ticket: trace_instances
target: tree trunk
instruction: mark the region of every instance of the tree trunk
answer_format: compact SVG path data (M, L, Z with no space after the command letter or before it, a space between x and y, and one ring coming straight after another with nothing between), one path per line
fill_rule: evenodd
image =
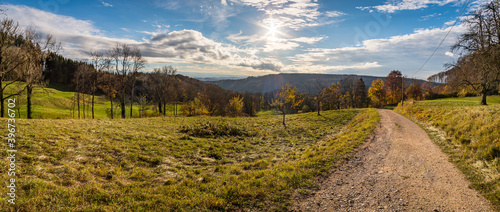
M1 118L5 117L4 114L4 110L5 110L4 106L3 91L3 86L2 88L3 84L1 83L3 83L1 79L0 82L0 101L1 99L0 108L0 117L3 117Z
M77 103L78 115L78 119L80 119L80 93L77 92Z
M121 116L123 120L124 119L126 118L126 114L125 101L124 93L123 91L122 96L120 99L121 112Z
M285 117L285 113L283 113L283 118L282 122L285 128L286 128Z
M93 92L92 97L92 119L94 119L95 118L94 113L94 98L95 96Z
M318 99L317 104L317 115L320 116L320 112L321 108L319 107L321 107L320 102Z
M82 109L83 115L83 119L87 118L86 117L86 112L85 107L86 109L85 104L85 95L86 94L82 93L82 101L83 111Z
M487 98L487 93L485 92L483 92L481 96L481 105L487 105L486 96Z
M27 88L27 117L28 119L32 119L32 111L31 102L32 88L33 87L29 86Z
M132 87L131 92L131 97L130 102L131 100L130 107L130 118L132 118L133 112L133 103L134 97L135 83L134 84Z
M163 106L163 115L166 116L166 103L164 103Z
M163 114L162 110L162 106L161 102L158 102L158 109L160 114Z
M112 120L114 116L113 107L113 97L110 97L110 102L111 102L110 106L111 104L110 109L111 114L111 118Z

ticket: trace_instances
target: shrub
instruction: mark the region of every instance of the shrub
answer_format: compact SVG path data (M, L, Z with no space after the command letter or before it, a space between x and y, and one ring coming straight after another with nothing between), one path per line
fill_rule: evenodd
M191 136L198 137L211 137L232 136L236 136L251 137L257 135L257 133L249 131L246 128L235 126L227 122L212 122L208 121L203 123L196 124L193 126L185 126L187 125L182 126L180 132L182 133L186 133Z

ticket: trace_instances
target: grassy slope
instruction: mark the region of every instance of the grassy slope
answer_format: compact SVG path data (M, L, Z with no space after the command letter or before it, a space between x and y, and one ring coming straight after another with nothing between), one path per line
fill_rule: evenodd
M289 205L289 198L292 193L315 185L315 180L344 158L374 130L379 118L378 113L373 109L327 111L318 116L314 113L300 114L287 116L288 127L285 131L280 124L281 116L263 115L256 118L178 117L115 120L37 119L33 120L17 119L17 133L18 138L17 203L13 208L8 204L4 196L0 196L0 208L23 211L141 211L145 210L172 211L238 210L244 208L263 210L285 210ZM43 106L50 109L44 110L38 105L34 109L44 115L38 116L56 118L60 108L68 105L73 93L54 90L49 96L38 94ZM249 136L199 137L194 134L179 132L187 127L195 131L210 122L215 126L231 126L242 132L250 132ZM9 176L3 171L0 180L7 183ZM0 160L0 167L8 167L8 160ZM61 118L68 118L67 112L60 113ZM1 157L6 158L6 152L0 152Z
M498 208L500 208L500 100L500 96L491 96L487 98L489 106L481 106L479 97L465 98L451 98L427 101L420 101L412 104L408 103L403 107L397 107L396 111L416 119L424 124L436 142L451 156L451 160L463 171L472 183L472 186L478 190ZM446 135L440 135L439 131L444 132ZM431 129L437 127L438 131Z
M77 107L72 105L74 104L75 92L67 91L63 88L50 86L52 87L40 88L36 88L33 93L34 95L32 101L33 112L32 116L36 119L44 119L48 118L53 119L62 119L69 118L78 117ZM107 119L108 117L106 112L110 107L110 101L103 96L96 96L94 108L96 119ZM26 94L24 93L17 97L16 98L18 102L19 112L21 118L26 118ZM86 118L91 118L91 111L90 104L91 96L86 94L86 102L88 102L86 110ZM114 111L115 117L119 117L121 111L117 102L114 102ZM134 118L139 116L139 105L134 103L133 114ZM17 85L8 87L5 93L6 96L19 86L22 86L17 84ZM126 104L126 116L129 117L130 113L130 105ZM169 105L168 106L167 110L169 114L173 110L173 106ZM80 115L83 119L83 107L81 104L81 113ZM147 114L153 114L151 106ZM73 106L75 111L73 115ZM179 105L177 109L181 109Z

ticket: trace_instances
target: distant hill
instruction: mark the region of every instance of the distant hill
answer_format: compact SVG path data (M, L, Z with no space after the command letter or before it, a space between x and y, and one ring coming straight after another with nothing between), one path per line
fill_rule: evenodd
M385 77L354 75L323 74L303 74L291 73L289 74L282 74L268 75L256 77L249 77L244 79L230 80L206 81L207 83L211 83L219 86L225 89L239 92L262 93L273 91L280 88L284 84L288 83L296 87L300 93L309 93L313 94L317 92L314 88L318 80L324 85L327 86L338 82L347 77L361 77L365 83L367 88L370 87L373 81L379 78L385 80ZM420 84L425 81L422 80L418 80Z

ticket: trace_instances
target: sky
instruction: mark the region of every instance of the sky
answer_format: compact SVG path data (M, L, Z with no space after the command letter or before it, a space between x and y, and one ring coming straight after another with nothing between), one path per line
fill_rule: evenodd
M457 37L468 29L460 22L453 26L468 0L353 0L349 1L333 0L147 0L140 1L123 0L6 0L0 7L5 10L3 16L15 20L24 28L34 28L40 32L52 34L64 47L58 52L68 58L83 60L88 58L91 51L105 52L118 44L127 44L140 50L147 63L145 71L151 71L156 67L171 65L178 69L178 73L193 77L227 77L256 76L283 73L305 73L350 74L378 76L387 76L391 70L399 70L407 77L425 79L433 74L444 71L444 65L457 59L459 53L451 51L450 47L456 42ZM471 11L487 0L471 0L466 9L466 13ZM441 41L449 31L453 28L431 59L422 67Z

